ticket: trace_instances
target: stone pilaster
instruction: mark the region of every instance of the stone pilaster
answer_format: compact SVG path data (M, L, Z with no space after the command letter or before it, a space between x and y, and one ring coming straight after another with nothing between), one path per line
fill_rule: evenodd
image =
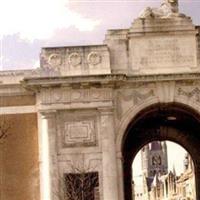
M57 136L56 129L56 111L48 111L46 112L42 112L42 121L41 125L42 125L41 129L42 139L42 146L39 148L42 148L43 154L44 163L42 169L43 179L47 179L47 181L42 181L45 182L45 187L42 192L45 193L49 193L41 195L46 197L45 198L44 200L55 200L59 199L59 178L58 173L57 152L57 147L56 134Z
M121 152L118 152L117 155L117 161L118 177L118 187L119 195L119 199L122 200L124 199L124 188L123 184L124 180L123 175L123 157Z
M118 188L117 169L116 153L115 146L115 134L114 129L113 110L111 109L106 108L100 109L100 122L102 142L102 156L103 176L103 199L106 200L118 200Z

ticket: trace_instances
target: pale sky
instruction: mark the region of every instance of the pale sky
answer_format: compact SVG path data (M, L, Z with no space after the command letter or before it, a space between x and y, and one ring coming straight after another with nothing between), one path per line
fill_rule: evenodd
M1 45L0 52L0 68L7 69L15 69L32 68L38 65L39 54L42 46L59 46L96 44L101 44L107 29L129 28L132 22L146 6L150 6L155 7L159 6L162 0L78 0L9 0L0 0L0 41ZM199 12L200 8L200 0L179 0L180 7L180 11L192 17L195 24L200 24Z
M171 170L172 172L174 167L177 175L179 175L184 171L184 167L183 163L184 157L187 151L181 146L173 142L167 141L168 159L168 168L169 172ZM135 179L136 184L141 184L141 178L142 173L141 162L141 152L138 152L138 153L135 158L133 162L132 169L133 167L133 179Z

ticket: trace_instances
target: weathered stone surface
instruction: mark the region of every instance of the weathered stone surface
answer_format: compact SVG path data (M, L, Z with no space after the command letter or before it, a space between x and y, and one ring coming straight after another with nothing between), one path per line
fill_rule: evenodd
M185 17L185 15L180 13L179 14L178 5L178 0L165 0L161 5L159 8L152 8L148 7L142 11L142 12L139 17L142 19L149 18L164 18Z
M155 74L166 73L172 73L189 72L193 70L193 68L197 68L197 57L196 38L193 36L187 35L189 36L182 35L172 36L164 35L162 36L158 36L140 37L132 38L130 45L130 55L131 69L137 73L142 73L146 74L151 73Z
M6 140L3 160L1 160L1 166L5 173L1 174L3 189L3 199L10 200L57 200L60 186L60 181L66 173L73 173L72 166L91 171L98 172L99 182L100 200L130 200L131 166L132 158L139 149L154 137L158 139L170 139L187 146L196 160L196 171L197 199L200 198L200 163L197 157L199 151L199 131L195 130L193 134L184 130L188 127L186 122L197 123L190 128L199 127L200 99L200 46L199 27L194 26L191 19L183 15L179 15L176 2L172 5L166 0L164 5L170 7L160 9L154 9L134 21L130 28L119 30L109 30L107 34L103 45L76 47L56 47L42 49L41 58L41 68L34 70L10 71L0 72L1 81L0 92L0 111L2 118L7 114L9 119L14 123L12 130L14 134ZM166 122L168 110L182 119L178 122L184 122L175 130L168 127L162 128L159 123L160 117ZM134 126L139 121L147 120L146 115L151 116L147 119L155 118L155 128L139 133L140 127ZM40 178L40 193L38 182ZM191 148L195 145L195 150Z
M1 151L0 156L1 194L1 199L13 200L11 199L20 200L28 200L26 199L34 200L39 199L39 187L40 189L39 180L39 165L38 150L37 122L37 118L36 114L13 114L12 115L0 116L1 123L3 119L10 125L10 129L8 130L8 134L7 138L1 141L0 147Z
M98 137L97 120L97 116L92 112L85 112L87 113L81 112L74 112L76 113L70 112L60 112L59 111L57 120L58 122L58 135L59 147L61 150L66 148L75 147L83 147L96 146L98 143Z
M108 48L106 45L98 45L94 46L72 47L43 48L41 55L41 67L43 68L44 72L44 77L46 71L49 71L52 76L60 75L63 76L69 76L99 74L108 74L111 72L110 65L110 58Z

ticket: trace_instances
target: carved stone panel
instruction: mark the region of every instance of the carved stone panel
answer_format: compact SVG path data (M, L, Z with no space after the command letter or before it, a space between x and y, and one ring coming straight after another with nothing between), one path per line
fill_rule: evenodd
M41 94L42 100L42 104L62 103L67 103L88 102L107 101L111 100L112 98L112 90L109 88L99 89L101 88L91 89L76 89L72 90L63 88L51 88L49 89L44 89Z
M109 74L111 73L110 62L110 56L109 51L107 45L95 45L91 46L87 46L67 47L43 48L40 59L41 67L45 70L57 69L59 72L61 77L62 76L67 76L88 75L105 74Z
M94 145L96 144L95 131L95 124L94 120L79 120L77 121L65 122L64 137L63 143L63 147L76 146L89 146Z
M155 85L153 84L145 87L144 87L129 89L118 90L116 94L116 98L117 114L118 119L120 119L123 115L126 112L132 107L142 103L148 99L153 98L155 98Z
M60 55L58 54L51 54L49 57L48 62L52 67L56 67L62 64L62 60Z
M88 63L92 65L96 65L100 63L101 62L101 58L100 54L99 54L96 52L91 52L91 54L90 52L87 58L88 62Z
M58 138L60 149L63 149L71 147L81 147L96 146L97 144L97 119L96 115L92 112L90 115L90 113L78 112L70 112L60 111L58 114L57 123L58 121Z
M199 87L191 84L186 85L186 84L183 85L177 84L176 91L176 96L180 98L181 96L181 98L189 100L200 103L200 91Z
M131 40L130 53L131 62L132 70L139 70L144 72L145 74L150 73L160 73L181 72L186 70L190 70L193 68L197 67L197 52L196 41L195 36L191 35L186 36L165 36L159 37L136 38Z
M81 63L81 56L77 53L72 53L71 55L70 53L68 60L69 58L69 64L73 66L74 67L75 67Z

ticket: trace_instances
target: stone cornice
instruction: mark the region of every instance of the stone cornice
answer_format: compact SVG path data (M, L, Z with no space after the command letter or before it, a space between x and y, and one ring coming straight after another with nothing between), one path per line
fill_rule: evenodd
M186 73L184 74L170 74L148 75L134 75L130 76L123 74L118 74L98 75L84 76L62 77L44 77L26 78L21 82L25 88L30 89L36 90L42 87L46 88L51 87L59 87L63 86L79 88L90 87L100 87L104 86L111 87L119 87L122 85L130 84L135 83L162 82L160 81L185 81L200 80L200 73Z
M90 45L79 45L65 46L57 46L47 47L49 46L45 47L42 47L42 49L59 49L66 48L64 49L69 48L88 48L95 47L93 48L98 47L100 47L105 48L103 47L107 48L107 45L105 44L92 44Z
M24 70L12 70L0 71L0 77L3 76L12 76L10 77L15 76L31 76L36 73L36 70L34 69L28 69Z
M0 84L0 96L11 96L26 95L33 95L34 93L30 91L27 91L26 88L22 87L22 85L18 84Z

